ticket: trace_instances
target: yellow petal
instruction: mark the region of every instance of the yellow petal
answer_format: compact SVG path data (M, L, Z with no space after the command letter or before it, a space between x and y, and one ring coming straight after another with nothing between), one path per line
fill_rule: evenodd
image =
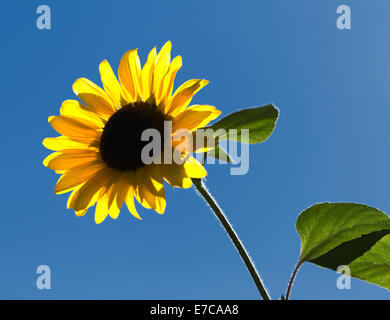
M88 209L83 209L85 210L75 211L76 216L80 217L84 216L87 212Z
M135 190L134 194L138 202L144 207L150 209L154 208L153 207L154 202L152 198L153 198L153 194L145 187L145 180L150 178L149 176L145 176L145 168L140 168L142 169L138 169L135 173Z
M143 92L143 97L145 101L149 98L153 91L153 83L154 63L157 55L155 46L150 52L148 56L147 60L141 72L141 77Z
M120 209L122 206L125 200L129 188L128 175L129 177L128 172L123 172L125 173L120 173L115 181L111 186L110 190L108 194L109 200L109 214L111 218L116 219L119 215Z
M59 179L55 188L55 193L58 194L65 193L71 190L81 184L84 183L91 177L100 169L105 165L99 161L96 162L80 165L72 168L66 171Z
M171 47L172 45L170 41L167 41L163 46L160 51L156 58L155 62L154 71L154 76L153 83L154 95L156 99L156 101L161 101L161 94L163 83L164 78L169 69L171 56Z
M108 198L107 194L103 194L103 195L97 202L97 204L95 210L95 223L98 224L102 223L106 218L108 215Z
M74 201L74 198L77 193L80 189L82 185L78 185L80 186L74 188L71 192L68 198L67 203L67 208L69 209L73 207L72 205ZM79 211L81 211L80 209Z
M78 186L72 191L68 199L67 203L67 207L68 209L72 208L71 204L73 203L75 195L77 195L77 193L81 186ZM88 209L88 207L84 208L86 209L79 210L75 210L75 213L77 217L81 217L85 215L87 213Z
M136 218L140 220L142 220L141 216L138 213L135 207L134 200L134 188L131 186L129 189L128 193L125 200L126 204L127 207L130 213Z
M125 180L126 180L128 186L127 191L124 196L125 196L125 201L128 209L131 214L136 218L140 220L142 220L141 216L138 213L135 206L134 202L134 198L135 186L134 188L135 180L135 176L134 172L126 172L125 176Z
M187 177L190 178L204 178L207 174L207 172L202 164L197 161L196 159L191 156L187 156L182 166Z
M140 82L141 68L139 57L137 52L137 48L132 50L130 50L124 54L120 62L118 73L120 82L126 94L126 101L131 102L136 101L142 95Z
M165 194L162 177L155 168L159 166L148 166L137 170L135 176L137 185L137 189L135 195L140 204L146 208L150 208L161 214L164 213L165 207L166 207Z
M103 60L99 65L99 69L103 86L106 92L111 98L117 106L122 107L128 104L126 99L126 95L123 90L118 81L110 65L107 60Z
M79 189L75 194L69 204L69 207L75 209L75 211L82 210L89 207L93 206L96 202L101 191L106 191L106 186L110 179L110 175L112 170L106 167L102 167L93 177L90 177L88 181L84 184Z
M174 117L185 109L190 103L193 97L198 91L209 83L209 81L202 79L194 79L186 82L179 87L175 92L168 104L168 114Z
M182 166L174 163L172 164L167 164L162 166L164 180L165 179L172 187L189 188L192 186L192 182L191 178L188 178Z
M114 174L111 178L110 184L107 188L108 206L108 211L111 218L115 219L119 216L120 208L118 205L116 200L118 192L119 192L118 187L121 187L118 185L122 173L118 171L114 173Z
M156 195L155 198L155 211L160 214L164 214L166 206L165 192L163 188L163 195Z
M96 113L88 109L88 107L75 100L65 100L62 104L60 111L61 115L78 120L81 122L85 122L88 126L98 129L103 128L107 121Z
M116 194L116 199L115 197L116 205L120 208L121 208L126 198L130 184L130 174L128 170L127 172L121 173L121 174L115 186L116 188L115 192Z
M154 203L155 208L154 208L158 213L163 214L165 210L166 206L165 193L163 182L163 179L161 170L161 166L150 166L151 182L152 185L149 185L151 192L155 195L154 199L155 205Z
M108 196L109 201L108 208L109 208L108 211L111 218L116 219L118 218L120 212L120 208L117 204L116 197L117 197L117 193L115 189L116 184L112 184Z
M186 129L192 131L205 126L211 121L217 118L222 112L212 106L206 105L192 105L181 113L175 118L173 120L172 130L174 134L176 130L182 129Z
M73 90L76 95L86 104L91 108L91 110L102 115L111 116L117 109L117 108L113 100L99 87L95 84L89 80L85 78L78 78L73 85Z
M168 104L169 99L172 94L172 93L174 82L175 77L182 65L182 59L179 55L172 60L172 61L170 65L169 70L168 72L164 78L162 89L160 96L160 98L156 101L159 106L160 110L161 110L165 113L167 112Z
M99 155L97 152L80 149L67 149L62 152L58 152L54 153L48 157L44 161L44 165L49 168L53 170L57 170L61 171L70 169L70 168L84 164L92 163L99 160Z
M47 167L49 162L53 159L62 154L59 152L55 152L53 153L52 153L46 157L43 161L43 165L46 167Z
M75 120L75 119L63 116L50 116L49 121L50 125L59 133L69 138L84 141L90 141L95 140L100 138L100 133L96 129L89 126L79 120Z
M64 136L61 136L57 137L53 137L45 138L42 143L47 149L55 151L58 151L66 149L77 149L75 148L84 149L93 149L97 150L99 148L96 146L88 146L88 144L77 142L68 138Z
M119 206L118 208L115 201L110 207L108 212L110 217L113 219L117 219L119 216L120 210Z

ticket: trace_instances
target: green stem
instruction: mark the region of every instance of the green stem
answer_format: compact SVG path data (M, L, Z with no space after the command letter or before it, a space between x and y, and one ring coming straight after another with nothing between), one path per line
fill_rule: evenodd
M265 300L270 300L270 297L255 267L253 262L249 256L245 248L233 228L226 216L215 200L207 189L202 179L192 179L193 183L200 194L210 206L216 216L219 220L235 246L246 266L261 296Z
M299 269L303 262L299 261L296 266L289 281L287 290L285 299L288 300L289 300L290 295L291 291L294 281L295 278Z

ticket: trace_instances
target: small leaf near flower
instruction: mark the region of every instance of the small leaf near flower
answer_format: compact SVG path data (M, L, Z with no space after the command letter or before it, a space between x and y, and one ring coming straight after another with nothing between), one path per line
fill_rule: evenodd
M214 158L227 163L234 164L236 164L235 163L231 156L219 145L217 145L214 149L208 152L207 155Z
M264 142L272 133L279 115L279 110L274 105L270 104L265 106L245 109L232 113L214 124L210 127L214 130L215 134L219 141L228 140L232 140L240 142L252 144ZM249 129L249 138L242 135L241 129ZM234 129L238 130L235 134L233 131L229 132L230 129ZM223 129L223 133L218 132L219 129Z

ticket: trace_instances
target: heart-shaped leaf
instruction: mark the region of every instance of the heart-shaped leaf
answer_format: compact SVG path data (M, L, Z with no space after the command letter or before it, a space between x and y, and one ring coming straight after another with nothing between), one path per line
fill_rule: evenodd
M209 156L224 162L233 164L235 163L231 156L219 145L218 144L215 148L215 149L210 150L207 154Z
M350 203L321 203L313 206L302 212L298 218L296 227L302 242L301 253L298 266L307 261L317 265L335 270L342 265L346 265L350 268L351 276L382 286L390 290L390 220L388 216L379 210L362 204Z
M215 135L220 141L225 140L232 140L251 144L260 143L266 140L272 133L279 115L279 110L271 104L265 106L253 108L249 108L238 111L231 114L222 119L211 126L215 133ZM243 129L249 129L249 133L247 136L245 131L240 131Z

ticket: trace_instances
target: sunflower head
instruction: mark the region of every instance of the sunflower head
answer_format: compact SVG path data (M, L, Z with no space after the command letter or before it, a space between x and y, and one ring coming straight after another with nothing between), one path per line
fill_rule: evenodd
M173 187L188 188L192 185L192 178L203 178L208 174L203 166L189 154L182 152L181 163L163 161L148 163L143 162L142 152L148 143L142 136L147 129L154 129L164 140L158 155L161 160L162 154L171 153L178 142L171 141L176 131L183 129L192 132L206 125L220 115L220 111L209 105L190 105L193 96L209 82L203 79L193 79L184 83L173 93L174 79L183 61L179 55L171 61L171 43L167 41L158 54L155 47L150 52L142 69L137 49L126 52L120 61L117 78L108 62L104 59L99 66L103 89L85 78L77 79L73 85L73 91L82 102L75 100L65 100L60 109L60 116L49 116L49 123L61 136L43 139L43 145L54 152L44 159L44 165L61 175L54 190L58 194L71 192L66 207L74 209L77 216L83 216L91 206L96 204L95 215L95 223L101 223L109 215L112 219L117 219L121 207L125 202L132 216L141 219L135 207L134 196L142 206L162 214L166 206L164 187L164 180ZM166 136L165 123L170 123L173 133Z

